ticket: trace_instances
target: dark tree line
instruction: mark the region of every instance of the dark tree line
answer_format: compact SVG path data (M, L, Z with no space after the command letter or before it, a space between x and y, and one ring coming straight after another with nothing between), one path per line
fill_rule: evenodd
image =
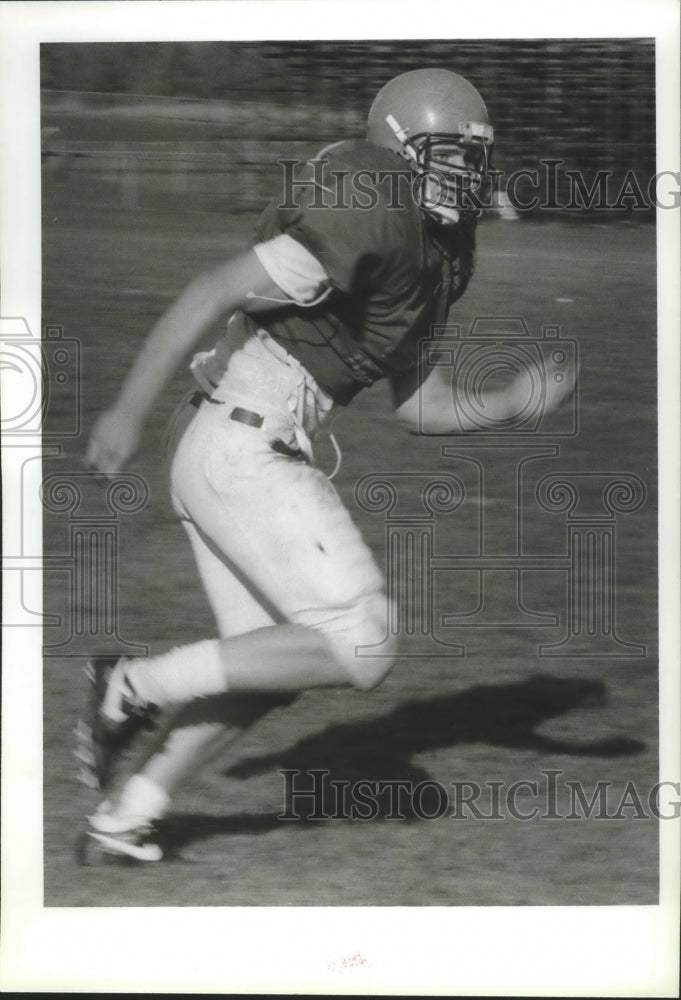
M238 134L266 140L285 137L306 139L315 115L295 114L295 109L318 109L322 137L335 136L334 115L344 116L341 134L346 135L348 119L360 128L373 95L382 84L399 72L428 65L449 67L468 77L484 94L498 137L497 165L506 170L530 167L545 158L562 160L565 168L587 173L611 169L617 186L631 169L644 182L655 170L655 108L654 45L651 39L611 39L603 40L495 40L367 42L334 41L325 42L57 44L42 45L42 87L47 89L221 100L255 105L249 121L238 119ZM263 101L283 107L280 114L259 116L254 108Z

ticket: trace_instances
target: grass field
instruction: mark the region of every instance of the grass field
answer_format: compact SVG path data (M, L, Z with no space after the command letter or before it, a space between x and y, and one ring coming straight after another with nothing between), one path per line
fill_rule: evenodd
M431 780L439 783L541 781L543 770L561 771L561 814L566 811L567 781L580 782L590 796L599 781L609 781L612 813L630 781L644 798L657 779L656 534L656 385L655 234L651 225L486 220L480 227L477 275L451 319L466 326L477 316L522 316L535 335L548 324L579 343L578 435L552 438L550 423L543 438L522 443L534 457L523 480L521 528L525 551L538 556L565 554L565 515L542 512L532 500L535 481L550 473L632 474L645 483L646 501L634 514L616 516L617 621L620 639L645 646L645 657L540 657L537 647L559 641L566 619L566 571L540 569L523 575L523 602L534 611L560 616L557 626L505 622L469 629L463 620L439 636L467 648L464 656L442 655L446 648L424 638L421 655L401 659L382 686L367 696L348 691L308 692L266 716L192 781L177 798L167 824L170 861L141 868L112 864L78 867L74 854L75 832L97 797L76 784L71 735L85 695L82 655L46 656L44 676L45 814L45 901L48 906L418 906L653 904L658 895L657 824L628 807L618 819L453 819L450 812L429 822L407 808L404 820L387 819L385 808L371 822L334 820L283 822L284 781L278 769L328 769L333 780ZM237 249L248 239L251 216L189 211L179 202L174 214L104 204L98 188L57 176L44 185L43 325L59 325L82 345L82 435L63 440L63 454L45 461L45 474L79 472L78 458L95 415L108 405L154 318L194 273ZM215 633L183 535L168 506L159 442L168 415L190 379L181 370L159 405L130 471L147 480L150 500L141 512L120 516L117 555L120 635L156 652ZM386 389L379 384L339 416L335 430L345 456L336 484L382 565L386 565L385 515L362 509L355 499L355 486L366 473L464 474L462 462L441 452L458 440L406 436L390 419ZM486 529L501 553L516 511L502 489L502 454L467 441L468 453L487 465ZM454 569L435 574L435 617L474 609L478 583L474 571ZM474 519L465 504L459 511L435 516L436 553L454 557L474 552ZM63 616L62 627L45 630L47 644L64 638L74 611L66 574L45 573L46 610ZM64 554L70 542L67 514L45 514L45 553ZM498 574L490 584L490 595L504 608L514 604L510 575ZM331 448L322 440L318 455L324 468L332 464ZM524 812L537 803L527 789L516 801ZM50 416L55 433L69 416L64 409Z

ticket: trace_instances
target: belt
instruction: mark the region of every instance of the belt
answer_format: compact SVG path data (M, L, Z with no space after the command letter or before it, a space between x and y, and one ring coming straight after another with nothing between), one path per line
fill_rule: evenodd
M257 429L263 426L264 418L261 414L241 407L234 407L229 415L229 419ZM287 457L308 461L307 457L302 450L292 448L278 438L269 443L272 450ZM189 398L189 403L197 409L205 402L218 405L225 405L223 401L212 398L199 389Z
M261 414L239 407L235 407L229 415L229 419L257 428L263 427L264 418ZM199 389L191 396L189 401L197 410L204 401L215 405L225 405L223 401L214 399Z

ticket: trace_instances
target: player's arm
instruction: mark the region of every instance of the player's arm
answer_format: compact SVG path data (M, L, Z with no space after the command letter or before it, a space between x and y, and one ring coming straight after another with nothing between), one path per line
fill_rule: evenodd
M511 418L521 412L533 390L531 374L525 370L518 372L505 386L484 392L484 412L478 400L475 407L475 423L468 416L468 407L454 407L451 381L437 365L426 375L423 366L391 380L394 410L398 421L410 432L424 434L449 434L485 430L485 416L491 429L498 427L500 421ZM555 410L574 390L576 375L574 369L566 374L562 365L559 380L552 376L560 370L548 361L545 370L546 387L543 409L545 413Z
M190 283L153 327L125 380L114 405L100 417L91 434L86 456L87 462L99 471L110 474L119 471L137 449L143 425L165 385L183 357L220 319L240 308L251 312L266 308L270 310L279 302L288 306L292 301L273 280L254 250L249 250L230 261L201 274Z

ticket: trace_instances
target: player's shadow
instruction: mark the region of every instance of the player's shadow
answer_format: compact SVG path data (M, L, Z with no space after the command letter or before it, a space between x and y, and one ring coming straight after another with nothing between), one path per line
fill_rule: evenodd
M537 732L539 725L566 712L606 704L606 688L602 682L588 679L564 679L538 675L519 683L476 686L455 695L414 700L403 703L385 715L366 720L336 724L277 753L262 755L233 764L224 774L241 780L273 769L302 772L295 779L295 788L312 788L311 769L328 771L328 781L317 783L322 792L314 799L296 798L295 812L305 826L320 824L309 815L313 809L332 817L338 808L337 789L328 782L403 781L417 783L434 779L424 768L412 762L412 756L462 744L486 744L490 747L529 750L548 755L591 756L608 758L641 753L646 744L634 739L614 736L580 740L556 739ZM264 832L281 827L285 804L282 783L282 805L278 813L246 814L217 817L189 815L173 817L171 833L174 848L215 834ZM386 817L391 802L378 803L377 819ZM465 774L458 774L453 756L451 780L467 778ZM406 820L415 819L405 798Z

